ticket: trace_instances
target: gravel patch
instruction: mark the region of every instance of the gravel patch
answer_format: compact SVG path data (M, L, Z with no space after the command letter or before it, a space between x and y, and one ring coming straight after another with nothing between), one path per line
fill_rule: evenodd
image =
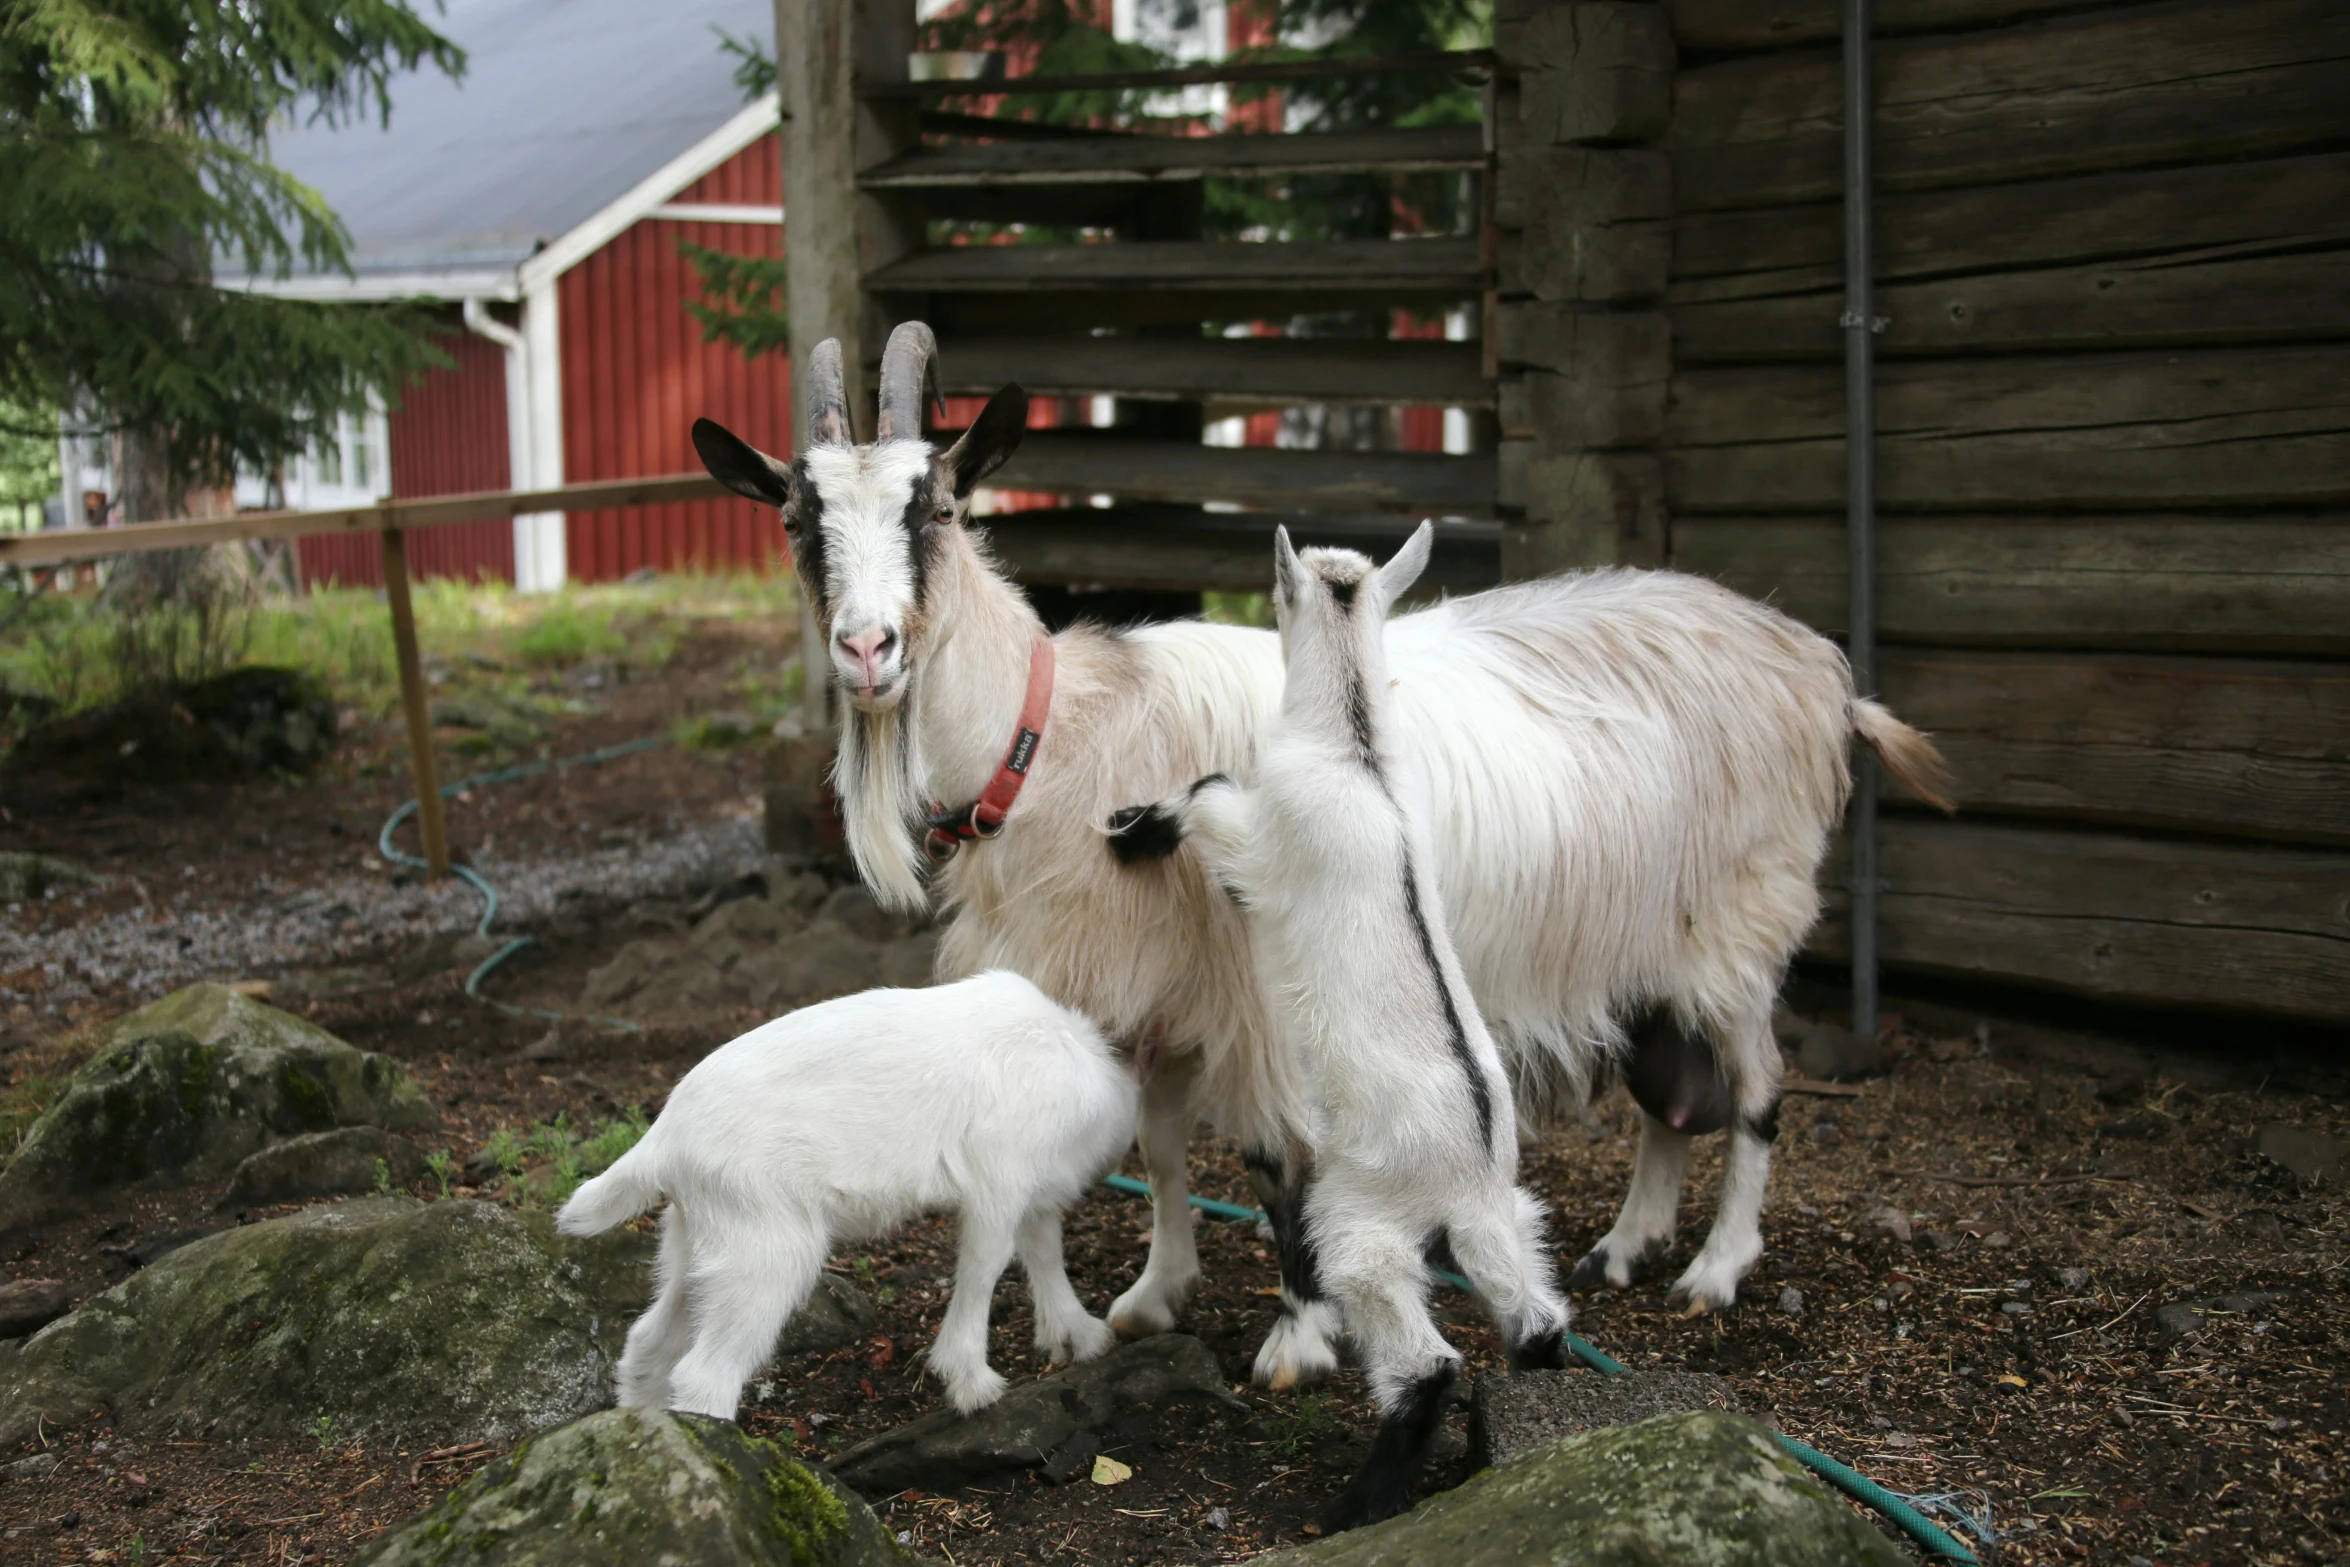
M462 881L402 885L379 876L344 875L281 892L267 875L255 877L242 901L153 898L151 906L67 928L22 932L0 929L0 972L22 979L37 970L37 991L50 1012L98 994L140 1002L196 980L241 978L371 956L440 931L471 928L480 915L480 896ZM509 861L490 859L476 867L499 893L500 911L493 933L518 932L557 917L586 918L645 899L686 896L764 866L761 828L756 816L740 816L635 844L578 854Z

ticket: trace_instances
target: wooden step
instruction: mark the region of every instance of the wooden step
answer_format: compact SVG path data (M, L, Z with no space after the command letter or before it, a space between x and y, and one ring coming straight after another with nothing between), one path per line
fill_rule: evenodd
M866 275L864 287L874 293L963 292L983 293L1090 292L1278 293L1296 295L1475 294L1482 283L1475 240L1444 238L1280 243L1132 241L1071 245L977 245L939 248L911 255Z
M1192 137L1124 136L1031 138L921 149L883 163L859 177L866 189L899 190L1075 183L1122 183L1304 173L1398 172L1482 168L1486 159L1481 125L1450 125L1397 130Z
M1450 516L1489 516L1495 503L1497 464L1493 454L1462 456L1385 452L1303 451L1262 448L1221 448L1084 431L1035 431L990 483L998 488L1078 495L1105 494L1136 500L1216 501L1311 511L1404 512Z
M1143 502L1104 508L1055 508L999 514L982 519L996 556L1024 583L1106 587L1261 592L1271 585L1273 528L1286 525L1295 544L1353 548L1384 560L1418 527L1417 519L1290 512L1206 512L1197 507ZM1416 592L1468 593L1493 586L1499 579L1500 524L1488 522L1440 522L1430 562L1416 585Z
M950 338L941 345L938 367L944 391L987 394L1015 382L1034 394L1123 396L1269 403L1310 402L1493 407L1496 387L1482 375L1479 343L1433 340L1119 337Z

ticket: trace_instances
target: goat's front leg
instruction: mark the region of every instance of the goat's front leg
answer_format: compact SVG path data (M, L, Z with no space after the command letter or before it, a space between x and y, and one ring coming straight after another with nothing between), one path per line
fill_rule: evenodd
M976 1205L965 1209L961 1220L954 1292L929 1355L929 1366L941 1376L952 1405L966 1415L995 1402L1006 1388L1006 1380L987 1364L988 1322L995 1284L1015 1254L1019 1216Z
M1067 1279L1062 1245L1060 1212L1051 1206L1033 1208L1022 1222L1018 1235L1019 1255L1029 1280L1035 1321L1035 1345L1053 1365L1092 1360L1107 1352L1115 1343L1115 1335L1105 1323L1088 1313Z
M1151 1192L1153 1225L1150 1252L1141 1276L1112 1305L1107 1320L1120 1336L1139 1338L1172 1330L1200 1274L1188 1195L1187 1148L1195 1118L1190 1099L1197 1058L1185 1056L1162 1056L1144 1087L1138 1142Z
M1286 1157L1263 1150L1249 1150L1243 1158L1274 1232L1280 1275L1281 1303L1278 1317L1256 1356L1251 1376L1256 1383L1278 1391L1325 1380L1339 1369L1336 1341L1343 1324L1338 1309L1323 1293L1314 1239L1303 1212L1303 1199L1311 1158L1300 1150Z

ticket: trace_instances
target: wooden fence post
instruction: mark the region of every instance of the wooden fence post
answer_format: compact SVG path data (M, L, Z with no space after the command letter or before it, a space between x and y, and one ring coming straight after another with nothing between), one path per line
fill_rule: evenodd
M449 851L432 741L428 702L421 671L403 530L389 527L380 533L383 573L391 614L396 656L418 802L418 820L429 878L449 875Z

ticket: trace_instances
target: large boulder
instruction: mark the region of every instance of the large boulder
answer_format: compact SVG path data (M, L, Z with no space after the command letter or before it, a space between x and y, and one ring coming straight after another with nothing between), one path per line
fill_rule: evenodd
M1060 1482L1085 1472L1104 1439L1147 1441L1173 1423L1222 1418L1245 1407L1229 1392L1215 1355L1196 1337L1166 1334L1119 1346L1103 1358L1012 1387L997 1403L969 1416L941 1410L854 1446L833 1459L829 1467L845 1484L867 1495L887 1495L911 1487L939 1491L1034 1470Z
M557 1239L550 1215L470 1200L423 1204L405 1197L371 1197L223 1232L177 1250L19 1345L0 1349L0 1451L33 1433L40 1415L58 1423L106 1407L122 1425L176 1431L282 1435L308 1431L324 1415L339 1434L365 1441L504 1440L556 1426L609 1404L611 1372L629 1322L648 1304L653 1237L620 1229L584 1242ZM791 1321L785 1352L847 1343L871 1318L871 1306L832 1278Z
M1785 1453L1755 1420L1723 1411L1693 1411L1565 1437L1481 1474L1398 1519L1259 1560L1259 1567L1903 1567L1909 1558Z
M395 1528L357 1560L361 1567L749 1567L880 1567L917 1561L861 1501L824 1475L792 1460L775 1443L746 1436L734 1423L632 1409L617 1409L588 1417L537 1438L486 1467L434 1507Z
M1604 1426L1630 1424L1664 1414L1707 1407L1736 1411L1741 1406L1729 1382L1717 1375L1657 1370L1631 1370L1612 1375L1580 1370L1538 1370L1479 1377L1472 1393L1469 1442L1470 1458L1480 1467L1507 1463L1560 1437Z
M356 1049L308 1022L217 984L185 988L108 1026L96 1051L32 1128L0 1179L0 1233L48 1218L74 1196L155 1177L193 1183L225 1177L250 1155L284 1137L350 1125L424 1131L440 1126L439 1116L404 1070L386 1056Z
M314 1198L365 1194L382 1184L404 1188L429 1173L427 1157L413 1142L369 1125L306 1134L266 1147L240 1162L215 1208L231 1211Z

